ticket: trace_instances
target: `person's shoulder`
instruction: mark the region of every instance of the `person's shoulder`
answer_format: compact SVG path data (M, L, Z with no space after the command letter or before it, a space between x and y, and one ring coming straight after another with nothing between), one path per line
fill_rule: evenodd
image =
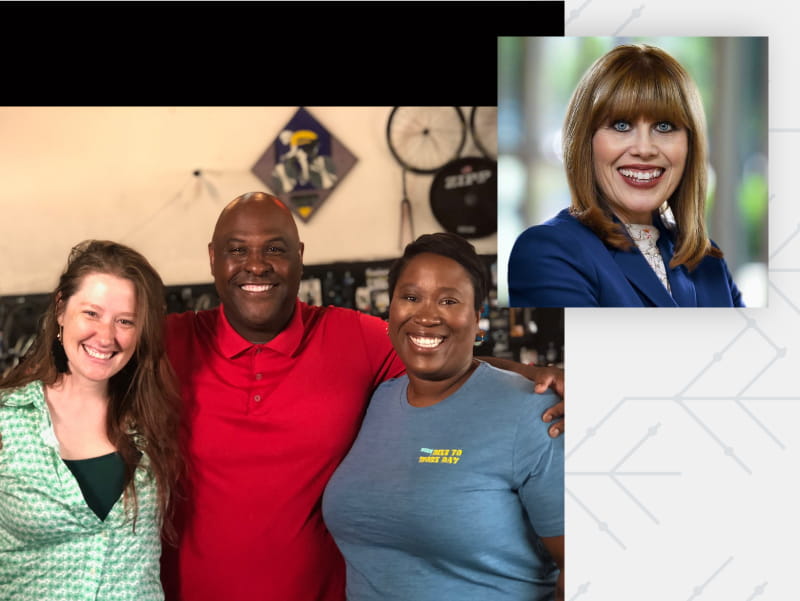
M549 219L544 222L543 221L543 225L548 225L552 226L570 224L579 224L580 222L576 219L572 213L569 208L564 208L555 215Z
M500 385L505 388L509 388L529 391L532 387L532 383L526 378L519 373L496 367L487 362L482 361L479 366L478 374L488 383Z
M710 254L706 254L698 264L697 269L709 268L718 269L722 266L726 266L727 263L724 257L716 257ZM713 239L709 239L710 246L718 250L722 250L718 244Z
M386 328L386 322L377 316L351 308L341 307L332 305L318 306L312 306L301 301L297 304L302 312L304 323L308 324L318 321L331 323L365 329Z
M199 327L209 327L215 325L219 317L220 307L197 311L189 311L167 314L165 322L167 337L175 336Z
M382 382L379 386L379 388L385 387L388 388L394 388L406 385L408 381L408 376L404 372L404 374L388 379Z
M331 305L311 305L298 299L297 306L304 318L316 318L323 317L327 319L341 319L350 317L358 312L353 309Z
M591 230L584 225L570 213L569 209L563 209L553 217L537 225L528 227L518 238L518 243L541 243L561 245L566 244L574 245L574 238L587 236L592 234Z
M509 277L517 279L517 285L520 289L534 286L534 282L544 282L545 287L555 278L561 279L570 276L561 270L567 265L595 281L595 265L597 261L606 261L608 256L604 242L589 228L572 215L568 209L564 209L553 218L541 224L528 228L517 238L512 249L509 261ZM544 297L530 298L526 296L525 301L545 302L545 304L527 303L519 304L515 302L516 306L574 306L559 298Z
M495 391L496 398L518 405L521 411L532 407L537 410L543 410L552 406L558 401L557 395L549 389L543 393L534 392L535 383L518 373L502 369L486 363L481 362L482 385L486 388Z
M484 384L484 409L491 409L491 417L487 416L487 420L496 418L498 427L508 426L516 428L517 432L523 435L516 437L517 443L523 439L536 448L541 449L553 443L553 439L549 436L547 424L542 421L541 417L546 410L559 402L560 398L550 389L541 394L534 391L535 383L517 373L503 370L485 363L484 374L488 376Z
M338 325L339 324L351 324L358 318L356 310L339 307L332 305L309 305L303 301L297 300L296 310L300 312L301 320L307 330L313 328L322 323Z
M700 306L721 306L746 307L742 294L734 280L729 267L724 257L715 257L707 253L694 269L689 272L689 277L695 282L695 286L705 295L705 304ZM719 249L718 245L712 240L710 240L712 247Z
M193 323L199 321L204 321L216 319L219 312L219 307L216 308L197 311L190 310L177 313L171 313L167 314L166 319L168 325L186 323Z
M557 213L557 214L534 227L539 227L543 229L562 228L588 229L573 215L569 208L564 208Z
M383 398L392 396L396 394L399 389L404 389L408 381L407 374L388 379L380 383L373 394L373 398Z
M21 386L14 388L0 390L0 408L13 408L26 406L34 404L35 400L43 395L43 383L39 380L35 380Z

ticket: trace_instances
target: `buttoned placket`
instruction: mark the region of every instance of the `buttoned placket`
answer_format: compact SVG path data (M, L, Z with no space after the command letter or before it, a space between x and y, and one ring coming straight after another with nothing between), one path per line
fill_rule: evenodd
M256 346L253 354L252 369L252 383L251 400L258 408L264 399L265 394L265 390L259 386L263 379L262 367L261 365L264 359L263 347L259 346Z

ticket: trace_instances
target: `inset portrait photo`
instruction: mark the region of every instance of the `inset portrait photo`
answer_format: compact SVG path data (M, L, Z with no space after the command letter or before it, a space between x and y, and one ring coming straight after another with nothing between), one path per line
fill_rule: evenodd
M767 37L500 37L498 45L498 302L513 307L761 307L767 305L767 215L768 211L767 130Z

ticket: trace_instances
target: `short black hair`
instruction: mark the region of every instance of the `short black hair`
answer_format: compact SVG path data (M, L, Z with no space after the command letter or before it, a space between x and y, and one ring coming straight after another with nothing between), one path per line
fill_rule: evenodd
M480 311L488 294L489 286L489 273L486 265L476 252L474 246L468 241L459 235L448 232L421 235L405 247L403 255L391 265L388 275L388 292L391 300L397 281L401 273L412 258L423 253L430 253L439 255L452 259L461 265L467 272L473 286L475 310Z

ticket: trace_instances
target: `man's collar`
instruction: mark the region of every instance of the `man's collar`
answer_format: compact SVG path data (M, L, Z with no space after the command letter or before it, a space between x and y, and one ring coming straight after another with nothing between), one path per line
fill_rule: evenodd
M220 312L217 324L217 338L220 350L225 357L231 359L253 347L265 347L284 355L291 356L297 349L302 339L304 329L302 319L302 312L299 299L296 299L292 316L284 329L269 342L262 344L256 344L247 340L237 332L229 322L221 305L216 309Z

